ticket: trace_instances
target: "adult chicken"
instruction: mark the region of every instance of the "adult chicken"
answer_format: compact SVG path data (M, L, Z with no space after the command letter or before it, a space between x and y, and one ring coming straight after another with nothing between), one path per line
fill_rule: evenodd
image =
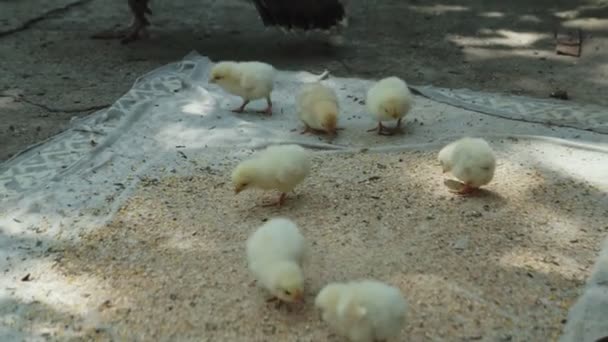
M343 4L338 0L245 0L254 4L265 26L278 26L287 29L296 29L311 30L318 29L327 30L341 23L345 18L345 12ZM152 14L149 5L149 0L128 0L129 7L133 15L133 19L131 24L126 30L112 31L106 31L93 35L92 38L97 39L120 39L123 44L137 40L150 24L145 14Z

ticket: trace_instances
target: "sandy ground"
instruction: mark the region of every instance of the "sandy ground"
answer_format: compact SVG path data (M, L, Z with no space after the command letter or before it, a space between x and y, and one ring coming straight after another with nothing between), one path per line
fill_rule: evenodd
M471 0L436 1L432 0L389 0L378 2L367 0L350 0L348 4L352 24L344 33L345 45L329 47L321 37L286 36L275 30L265 30L252 6L245 1L229 0L209 0L153 1L152 38L125 46L113 41L90 40L89 35L116 25L126 25L130 19L125 0L23 0L19 1L0 1L0 119L0 161L31 144L43 140L62 130L73 116L83 116L97 108L109 105L130 88L135 78L157 67L180 59L193 49L214 59L255 59L270 62L283 69L318 71L328 68L337 76L378 78L390 73L403 77L412 84L462 88L546 97L556 89L566 90L575 102L608 104L606 93L608 46L607 2L599 0L535 0L531 1ZM586 35L581 59L554 54L553 31L556 27L584 29Z
M27 327L44 331L51 340L69 334L76 339L116 340L281 341L342 341L329 331L311 305L315 295L326 282L372 277L400 287L412 307L400 341L555 341L566 321L568 307L578 298L598 250L608 213L594 204L604 195L599 189L549 170L509 162L504 151L499 152L500 161L494 182L474 197L463 197L447 192L433 151L381 154L344 154L316 153L312 175L292 194L283 208L260 206L277 194L251 191L234 196L227 175L233 164L227 165L225 170L142 181L139 189L124 205L112 223L82 237L79 245L53 247L57 257L55 267L82 295L81 307L92 308L84 317L30 305L32 319ZM266 303L264 292L252 285L244 257L244 243L249 234L267 219L283 215L295 220L312 244L312 254L305 266L307 281L306 306L278 308Z

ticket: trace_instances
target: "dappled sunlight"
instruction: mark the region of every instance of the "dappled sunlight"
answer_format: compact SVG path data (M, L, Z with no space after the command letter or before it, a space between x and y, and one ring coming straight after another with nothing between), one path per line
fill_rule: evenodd
M523 248L516 248L505 253L499 258L499 264L505 267L514 267L519 268L523 271L534 271L539 273L548 274L554 273L567 279L582 281L580 277L580 271L586 269L585 265L580 264L577 260L555 252L547 251L542 252Z
M230 113L218 113L221 117L210 116L206 117L210 120L203 125L199 122L194 125L186 121L182 121L166 125L156 134L155 139L163 144L167 150L173 150L177 146L182 146L191 149L210 147L223 147L235 144L249 142L253 140L265 140L277 134L274 131L260 123L248 121Z
M46 337L79 337L85 334L97 332L102 334L108 326L101 320L100 305L109 298L111 298L111 294L103 289L104 281L91 273L84 276L67 276L56 268L56 262L45 261L36 262L38 268L45 269L44 273L36 272L32 274L32 282L21 282L19 289L12 289L8 287L4 289L4 297L0 299L0 305L5 309L10 309L12 304L15 315L7 315L3 314L0 318L0 324L35 338ZM10 278L11 273L3 275ZM15 310L18 306L20 310Z
M439 15L448 13L453 12L463 12L470 11L470 8L468 7L456 5L448 5L437 4L437 5L426 6L422 6L412 5L407 7L413 11L425 14L430 14Z
M203 116L207 116L211 114L215 111L218 106L218 100L214 97L213 93L210 92L205 88L194 84L194 88L190 96L190 100L187 104L183 105L180 109L183 113Z
M5 96L1 94L0 95L0 109L6 110L11 109L15 109L19 108L24 105L23 104L16 101L13 97L9 96Z
M553 15L558 18L566 20L574 19L579 18L587 14L599 12L606 9L608 4L604 1L600 1L596 4L580 5L574 9L559 11L554 12Z
M441 296L436 300L443 301L447 301L449 297L456 297L451 300L462 300L464 305L468 305L472 304L482 306L486 306L491 309L493 313L511 319L516 319L513 315L501 309L494 303L493 298L484 298L483 292L473 284L462 284L457 280L448 278L441 274L417 273L412 274L406 274L390 277L390 283L400 285L405 293L416 291L418 295L425 294L429 297L434 297L441 292Z
M451 35L447 35L447 39L452 42L466 47L482 47L486 46L517 47L528 47L544 39L550 38L550 34L546 33L530 32L518 32L507 30L503 30L479 29L480 36L475 37L471 37Z
M553 60L557 61L560 60L560 56L553 53L545 52L535 48L509 48L499 49L490 47L486 48L478 47L465 47L464 52L468 61L473 62L495 62L499 64L501 60L507 61L509 58L518 57L527 59L536 57L539 55L548 60Z
M207 115L212 114L215 107L215 103L210 101L207 98L206 101L193 101L186 105L182 106L181 110L185 113L190 114L195 114L203 116Z
M594 184L608 192L608 185L605 180L605 175L608 174L608 164L604 161L608 152L608 143L602 142L595 142L592 144L579 143L572 140L574 147L569 150L559 146L558 144L540 141L536 141L532 143L535 148L529 150L525 153L520 154L520 159L526 163L542 170L550 170L562 175L564 179L573 179L580 182Z
M168 150L174 149L177 146L186 146L194 149L208 147L216 145L223 146L237 142L241 142L248 138L246 132L256 128L245 125L244 130L236 130L232 127L223 128L215 126L208 127L200 126L195 128L182 122L168 125L157 134L156 139L165 145Z
M326 331L313 308L308 306L293 316L264 303L266 293L252 284L245 257L245 240L255 228L272 217L286 215L297 223L311 244L311 253L305 264L307 300L312 301L318 290L330 281L371 277L399 286L411 304L413 313L404 331L412 338L455 336L443 322L450 319L458 320L457 337L494 330L498 336L516 329L538 337L558 332L561 325L550 324L564 316L566 307L556 306L542 298L550 286L560 288L555 303L569 302L575 295L589 253L574 258L562 243L555 243L549 237L562 233L539 228L543 218L560 222L560 216L530 208L530 199L520 195L543 180L516 162L502 162L496 180L487 187L489 195L465 197L449 193L442 184L441 170L436 160L436 151L409 151L386 154L315 154L311 176L289 196L284 207L262 207L263 201L277 198L274 191L249 191L236 197L228 184L233 162L224 164L221 169L204 171L197 175L164 177L151 184L143 184L118 212L113 222L84 236L82 242L64 252L58 269L73 279L98 279L101 288L111 291L111 307L102 312L103 322L110 322L120 337L131 326L130 333L180 337L209 335L208 324L222 324L223 331L247 331L251 337L266 336L258 323L242 318L263 315L288 324L276 324L277 334L292 334L306 326L312 340L325 340ZM522 269L523 259L514 257L522 248L532 257L548 256L545 260L565 265L563 270L552 264L549 269ZM532 318L545 330L533 332L526 322ZM548 308L528 305L538 299L552 305ZM595 235L581 232L580 240L588 241ZM158 321L153 327L132 323ZM564 230L575 223L564 220Z
M479 14L480 17L489 18L502 18L506 15L502 12L492 11L494 12L484 12Z
M522 22L533 23L538 24L542 23L542 21L538 16L529 14L525 14L527 15L522 15L518 17L518 20Z
M579 19L566 20L562 24L564 27L573 29L573 28L586 30L589 31L597 31L604 30L608 29L608 19L592 18L581 18Z

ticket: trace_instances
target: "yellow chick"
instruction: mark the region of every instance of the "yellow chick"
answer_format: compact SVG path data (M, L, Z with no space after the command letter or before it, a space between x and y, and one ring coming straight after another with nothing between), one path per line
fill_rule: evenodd
M354 342L370 342L389 339L397 337L400 333L404 324L408 305L398 288L373 280L363 280L354 282L329 284L320 291L315 300L315 306L321 310L323 320L338 334Z
M339 104L338 99L334 90L318 82L314 82L303 86L296 98L296 102L299 119L304 123L305 129L302 133L313 131L321 131L331 135L337 134L337 125L339 110Z
M401 122L403 118L410 110L413 106L414 102L414 98L404 81L396 77L388 77L379 81L370 88L367 93L366 104L369 112L378 123L378 127L368 130L369 132L377 130L378 134L387 135L391 135L401 130ZM383 126L382 121L393 121L397 120L395 128L390 130Z
M304 297L304 278L301 266L307 247L305 239L300 232L296 224L287 218L278 217L270 220L256 230L248 239L246 245L246 252L249 268L259 285L267 290L276 298L284 302L302 302Z
M233 112L242 113L249 101L265 98L267 102L267 108L259 112L272 116L272 107L271 94L274 85L275 71L274 67L268 64L260 62L244 62L225 61L217 63L211 70L211 72L208 83L217 84L227 92L242 97L244 102L239 108L233 110Z
M454 191L460 194L468 194L480 187L489 183L492 179L495 171L496 163L494 152L487 142L483 139L479 138L464 137L449 144L439 151L438 158L444 173L449 172L460 181L462 182L460 188Z
M281 192L278 202L268 205L275 205L282 206L286 199L287 193L291 191L309 175L311 167L311 163L309 154L305 149L298 145L293 144L291 145L276 145L270 146L256 154L251 159L241 162L235 169L232 174L232 180L236 195L247 188L256 188L264 190L270 190L275 189Z

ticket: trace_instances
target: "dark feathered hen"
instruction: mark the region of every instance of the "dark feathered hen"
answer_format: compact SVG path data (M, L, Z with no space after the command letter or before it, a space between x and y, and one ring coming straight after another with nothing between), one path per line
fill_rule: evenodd
M317 29L329 29L343 20L345 15L344 8L341 2L337 0L310 0L306 1L290 0L251 0L255 5L260 15L265 26L279 26L288 29L302 29L306 30Z
M312 30L317 29L326 30L338 25L345 19L345 12L343 4L338 0L247 0L254 4L265 26L276 26L291 30L292 29ZM126 30L116 31L108 31L96 34L92 37L98 39L106 39L121 38L123 43L127 43L139 38L140 34L144 33L146 28L150 24L146 17L146 14L151 14L148 4L150 0L128 0L129 7L133 15L133 20L130 26Z

